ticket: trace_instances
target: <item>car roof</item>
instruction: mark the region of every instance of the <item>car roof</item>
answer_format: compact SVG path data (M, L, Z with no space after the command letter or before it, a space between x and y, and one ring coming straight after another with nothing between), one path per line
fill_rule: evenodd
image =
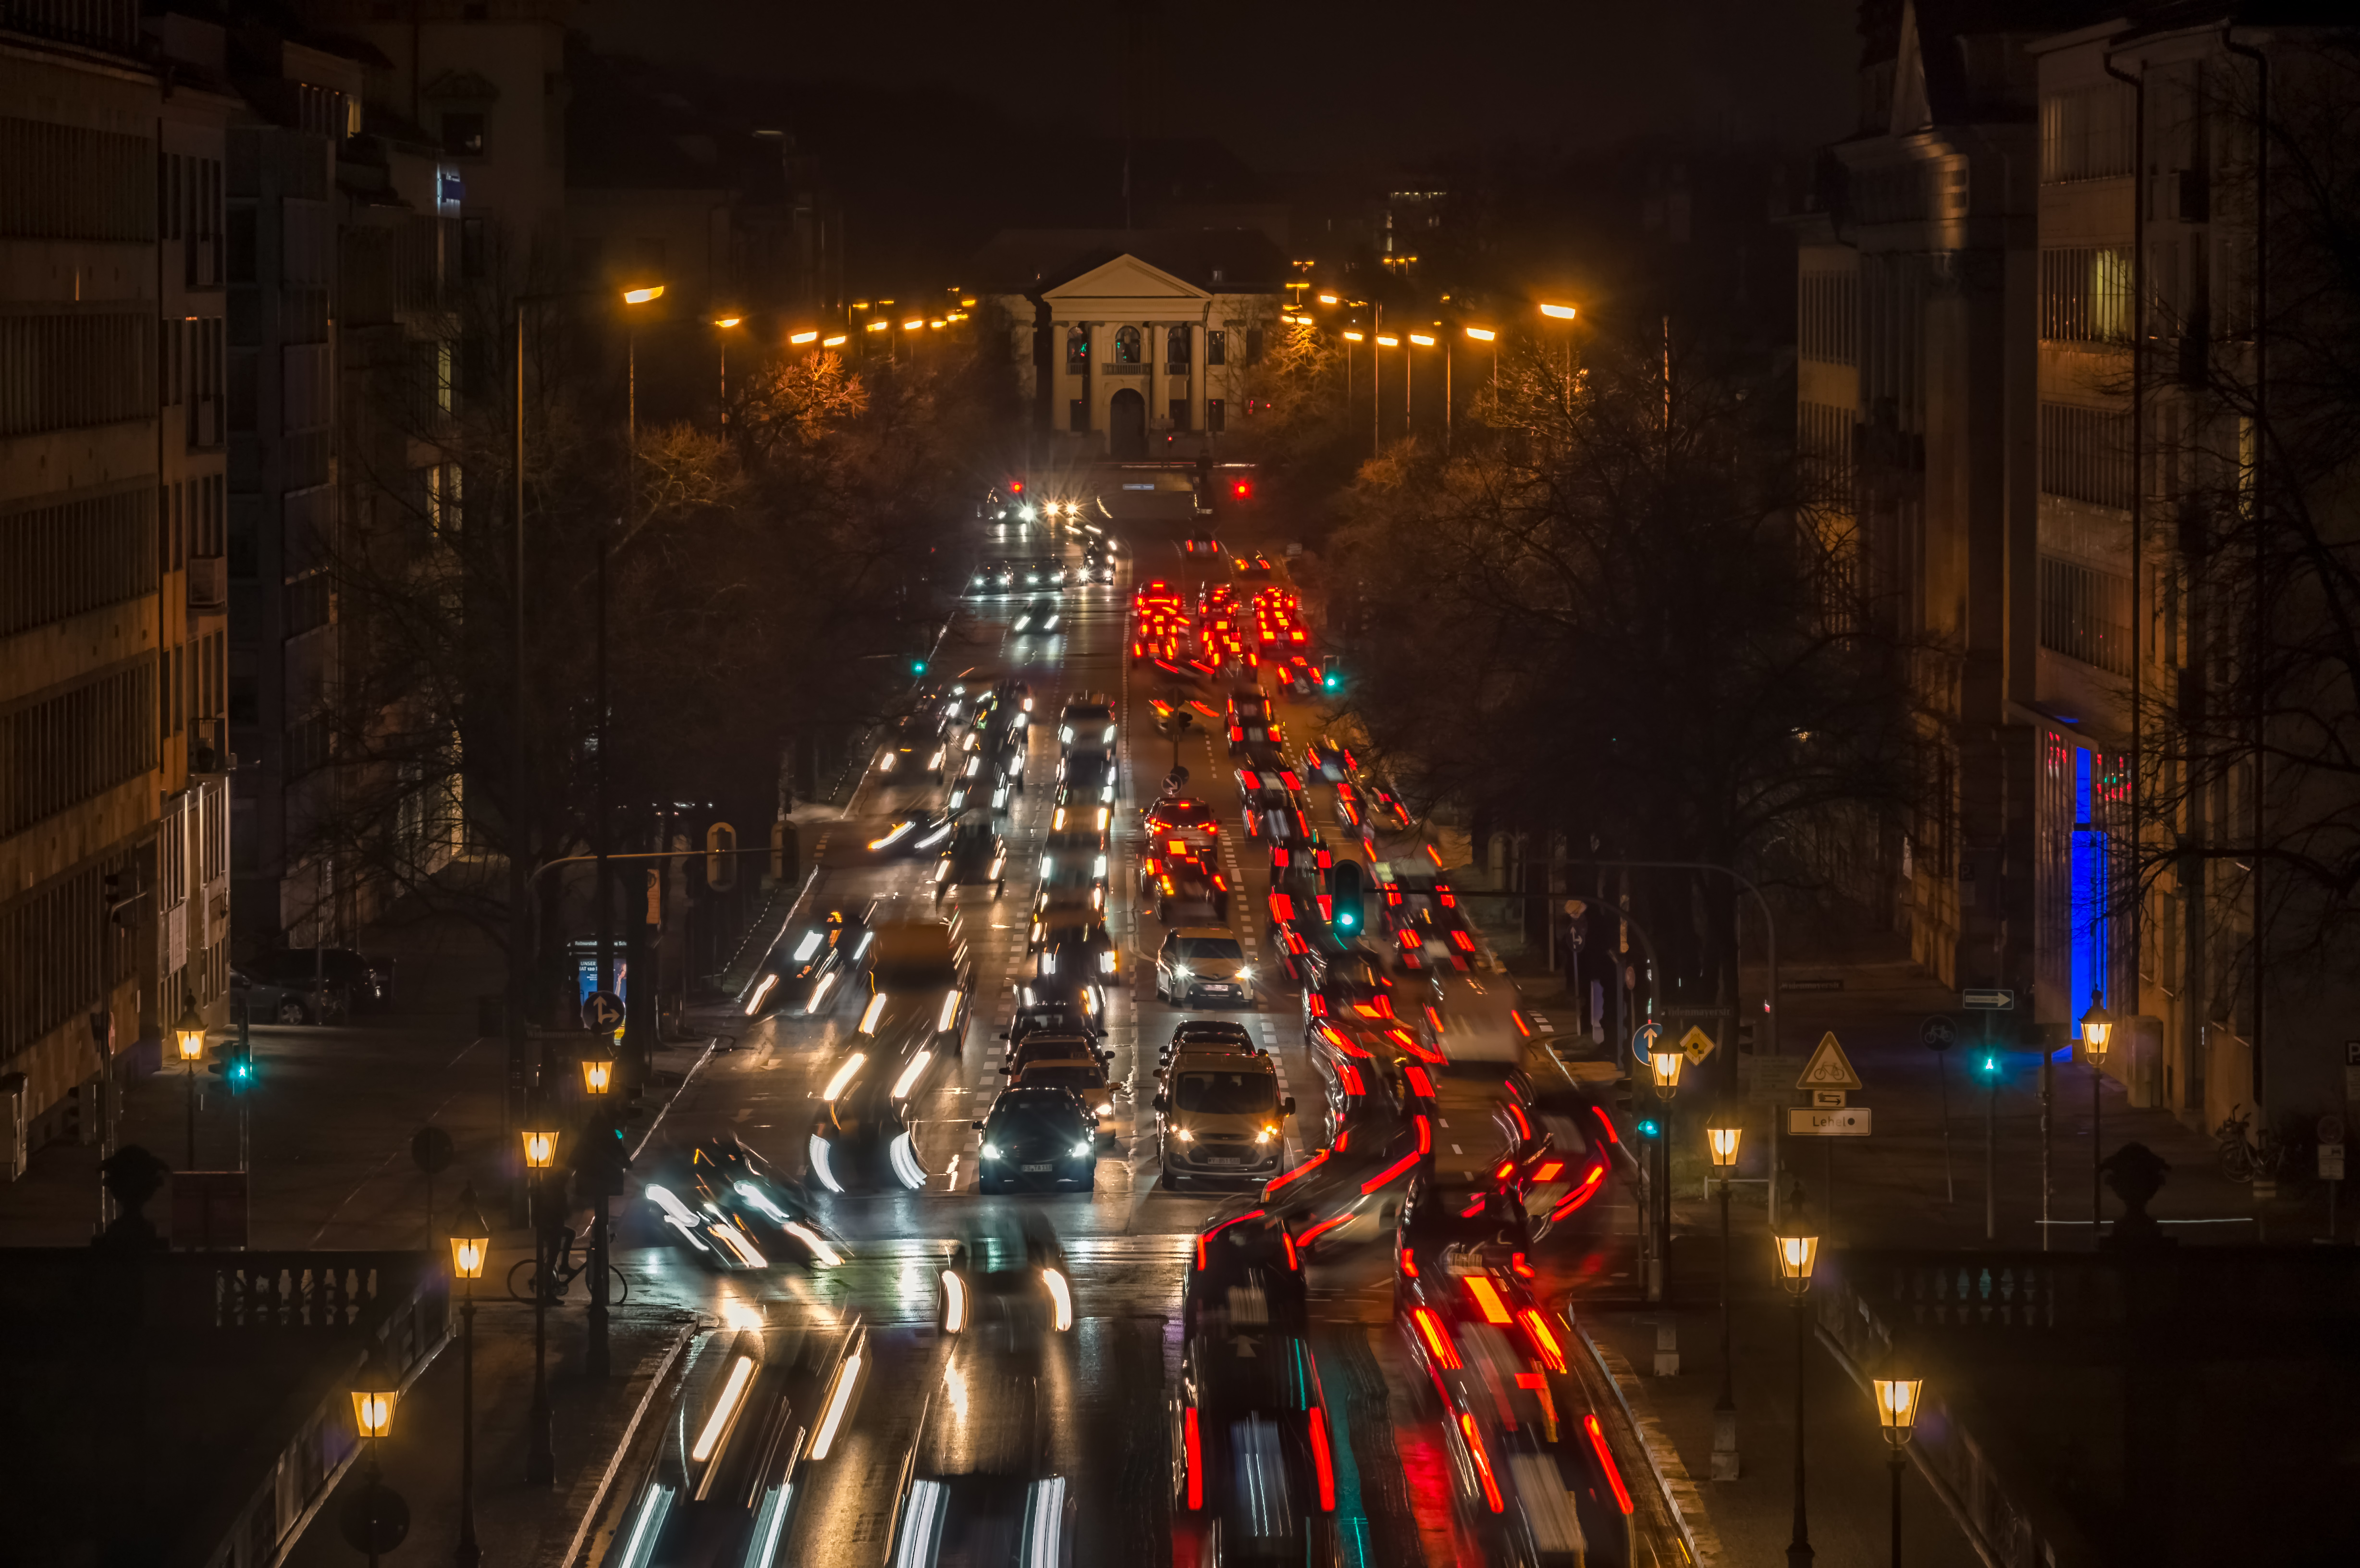
M1168 1077L1188 1071L1199 1070L1220 1073L1243 1071L1275 1075L1275 1065L1269 1054L1185 1049L1175 1054L1166 1070Z
M1167 941L1180 938L1205 939L1216 938L1236 940L1235 933L1227 927L1183 927L1167 933Z
M1242 1024L1228 1020L1197 1018L1185 1020L1176 1027L1174 1038L1177 1040L1215 1037L1228 1039L1252 1040L1251 1032Z

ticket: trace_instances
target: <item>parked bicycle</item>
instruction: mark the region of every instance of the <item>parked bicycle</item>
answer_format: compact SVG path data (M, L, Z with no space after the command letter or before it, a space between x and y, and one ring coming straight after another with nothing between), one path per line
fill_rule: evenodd
M2240 1104L2233 1106L2231 1113L2216 1130L2220 1165L2224 1177L2241 1183L2251 1183L2258 1172L2260 1148L2249 1136L2250 1117L2241 1114L2244 1106Z
M572 1282L589 1269L591 1247L586 1237L579 1243L579 1261L574 1261L576 1251L576 1232L570 1227L561 1230L550 1253L551 1267L545 1301L550 1305L565 1301ZM512 1299L530 1303L535 1300L538 1258L520 1258L508 1274L507 1288ZM628 1288L627 1276L610 1258L606 1270L606 1297L609 1306L620 1305L628 1301ZM590 1286L585 1281L585 1294Z

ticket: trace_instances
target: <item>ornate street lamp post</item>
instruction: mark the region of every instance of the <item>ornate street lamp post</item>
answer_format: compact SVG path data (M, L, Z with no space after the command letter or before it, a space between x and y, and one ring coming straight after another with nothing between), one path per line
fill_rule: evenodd
M472 1345L475 1309L473 1300L475 1282L482 1277L488 1257L491 1236L470 1182L460 1193L450 1237L453 1278L465 1283L461 1308L462 1426L459 1535L453 1560L458 1568L476 1568L480 1559L474 1516Z
M521 1131L524 1160L532 1187L531 1219L536 1256L532 1274L534 1307L534 1376L526 1477L529 1484L547 1486L553 1482L554 1460L545 1363L545 1319L551 1293L549 1244L555 1197L552 1192L560 1134L538 1109Z
M1902 1561L1901 1490L1905 1449L1913 1435L1916 1412L1922 1389L1922 1378L1885 1376L1873 1379L1882 1437L1888 1445L1891 1485L1891 1568L1900 1568Z
M184 1170L192 1171L197 1169L196 1142L196 1097L195 1074L197 1064L204 1056L206 1027L191 996L173 1030L179 1056L184 1065L186 1080L186 1111L187 1153Z
M585 1370L590 1377L604 1378L610 1371L609 1327L607 1301L608 1244L608 1192L602 1171L585 1167L584 1171L594 1189L589 1279L590 1295ZM595 1140L612 1138L607 1108L615 1062L615 1052L608 1042L602 1040L584 1051L580 1063L585 1090L591 1102L585 1138Z
M1731 1181L1737 1162L1743 1126L1738 1116L1725 1111L1716 1114L1707 1129L1711 1163L1717 1174L1721 1225L1721 1385L1713 1413L1712 1477L1716 1480L1735 1480L1740 1475L1732 1377L1730 1239L1731 1236Z
M1792 1206L1796 1220L1791 1232L1774 1236L1782 1285L1794 1301L1797 1339L1795 1417L1794 1506L1793 1536L1786 1552L1788 1568L1810 1568L1815 1556L1808 1534L1805 1410L1807 1354L1809 1334L1808 1299L1819 1238L1801 1224L1801 1191L1798 1183Z
M2101 1214L2103 1147L2101 1134L2103 1062L2109 1048L2114 1019L2103 1004L2103 991L2093 988L2091 1007L2079 1020L2085 1062L2091 1071L2092 1121L2092 1219L2093 1248L2097 1245Z

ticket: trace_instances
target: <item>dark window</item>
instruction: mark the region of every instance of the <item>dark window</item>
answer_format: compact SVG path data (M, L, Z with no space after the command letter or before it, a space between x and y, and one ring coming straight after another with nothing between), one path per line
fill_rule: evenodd
M1207 334L1206 344L1207 348L1206 362L1208 365L1221 365L1226 364L1226 332L1219 330L1209 330Z
M486 116L481 113L445 113L442 117L443 151L452 156L482 157L486 150Z
M1133 365L1142 363L1142 333L1137 327L1125 325L1118 330L1115 340L1115 359L1118 364Z
M1069 430L1076 433L1087 433L1089 427L1087 399L1076 398L1069 401Z
M253 282L255 278L257 243L257 213L251 207L233 208L226 216L226 263L227 281L234 284Z
M485 219L478 217L463 217L460 223L461 274L464 278L475 279L486 276L486 264Z
M1259 328L1250 328L1246 334L1246 363L1250 365L1258 364L1262 354L1262 331Z
M1069 331L1066 341L1065 357L1068 369L1076 373L1087 369L1089 353L1089 338L1087 329L1077 326Z
M1221 433L1225 429L1225 400L1218 398L1207 398L1206 409L1206 430L1207 433Z
M1189 405L1187 398L1174 398L1169 401L1170 424L1173 430L1185 431L1188 428Z
M1185 326L1175 326L1167 332L1166 359L1172 364L1185 365L1191 359L1189 329Z

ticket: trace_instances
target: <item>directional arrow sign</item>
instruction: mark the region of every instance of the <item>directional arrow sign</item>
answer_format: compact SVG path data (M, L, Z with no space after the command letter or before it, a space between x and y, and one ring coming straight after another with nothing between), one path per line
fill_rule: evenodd
M623 1026L624 1007L620 998L613 993L603 991L593 991L585 997L582 1007L582 1015L585 1028L595 1032L610 1033Z
M1823 1035L1797 1082L1796 1088L1803 1090L1822 1089L1860 1090L1865 1086L1843 1051L1832 1031Z
M2002 988L1976 988L1961 990L1961 1007L1972 1010L2014 1010L2013 990Z
M1637 1062L1644 1063L1651 1062L1655 1046L1661 1034L1661 1024L1651 1020L1640 1026L1634 1032L1633 1039L1633 1053Z
M1691 1065L1699 1065L1716 1048L1716 1042L1698 1026L1691 1026L1680 1040L1679 1048Z

